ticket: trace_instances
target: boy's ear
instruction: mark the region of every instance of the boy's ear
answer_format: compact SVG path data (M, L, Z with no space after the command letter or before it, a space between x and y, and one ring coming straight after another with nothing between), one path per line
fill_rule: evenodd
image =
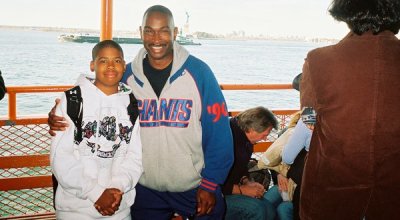
M95 68L94 61L91 61L90 64L90 68L91 72L94 72Z

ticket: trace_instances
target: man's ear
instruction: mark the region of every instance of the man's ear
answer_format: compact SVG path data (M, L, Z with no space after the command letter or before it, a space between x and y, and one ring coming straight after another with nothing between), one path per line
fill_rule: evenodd
M141 38L143 41L143 36L142 27L141 25L139 28Z
M90 64L90 68L91 72L94 72L95 68L94 61L91 61Z
M178 31L178 27L175 27L174 30L173 39L176 40L176 36L177 36L179 29Z

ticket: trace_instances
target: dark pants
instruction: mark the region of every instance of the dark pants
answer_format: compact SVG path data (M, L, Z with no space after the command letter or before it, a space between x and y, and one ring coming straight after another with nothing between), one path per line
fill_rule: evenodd
M175 212L185 218L204 220L212 219L218 220L223 219L223 215L225 210L225 205L221 190L218 186L216 193L216 204L211 214L199 217L196 217L196 210L197 204L196 199L197 189L195 189L183 192L161 192L153 190L138 184L136 187L136 195L135 202L131 208L132 220L146 220L150 219L165 220L170 220Z

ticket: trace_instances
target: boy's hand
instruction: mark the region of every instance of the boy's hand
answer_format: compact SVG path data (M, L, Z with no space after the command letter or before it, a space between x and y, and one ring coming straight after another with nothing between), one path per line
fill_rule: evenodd
M113 188L109 188L107 189L106 189L95 203L94 205L98 212L104 216L106 215L110 216L114 214L118 209L121 201L122 199L122 193L120 190Z
M55 101L55 105L54 106L48 114L48 123L50 127L49 133L51 136L55 136L56 135L55 131L64 131L68 125L65 118L55 115L56 110L56 106L59 104L60 100L60 99L57 98Z
M113 189L109 189L113 191L114 195L114 200L115 198L114 204L113 202L111 206L116 212L119 209L120 203L122 199L123 192L120 191L120 190L112 188Z

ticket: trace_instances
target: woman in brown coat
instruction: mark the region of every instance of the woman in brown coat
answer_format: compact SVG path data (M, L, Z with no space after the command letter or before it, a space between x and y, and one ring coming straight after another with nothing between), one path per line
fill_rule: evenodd
M313 50L308 55L304 65L301 86L301 105L313 107L317 113L317 119L304 172L301 192L300 213L302 219L324 220L353 219L399 219L400 213L400 86L400 42L396 35L400 27L400 0L333 0L330 10L331 15L337 20L346 22L351 31L345 38L335 45Z

